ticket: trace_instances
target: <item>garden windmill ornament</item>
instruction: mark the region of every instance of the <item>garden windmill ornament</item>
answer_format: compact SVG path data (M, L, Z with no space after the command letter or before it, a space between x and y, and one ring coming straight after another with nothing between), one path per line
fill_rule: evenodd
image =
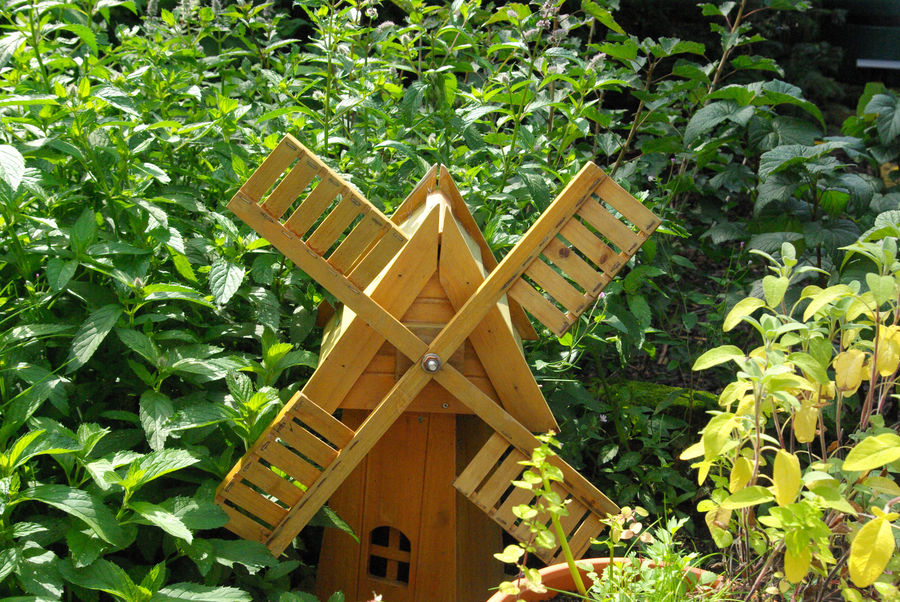
M498 266L445 167L433 167L390 219L292 137L286 136L234 196L227 207L344 304L326 331L318 369L220 485L216 500L231 517L227 527L242 537L264 543L275 555L283 551L327 500L361 535L356 560L345 558L352 548L326 540L318 570L343 575L324 582L342 588L349 599L369 594L374 583L391 599L467 599L457 573L478 571L459 552L483 544L468 502L460 506L453 488L514 537L527 539L529 535L511 508L532 502L529 492L509 487L525 468L520 464L539 443L532 433L556 429L556 423L522 355L518 337L535 335L522 308L559 337L573 324L661 221L591 162L583 167ZM563 527L578 558L603 528L599 519L619 508L564 461L554 458L566 479L559 492L569 503ZM559 555L559 547L539 553L549 563ZM426 577L443 583L424 585ZM488 429L468 428L478 422ZM331 414L341 408L341 420Z

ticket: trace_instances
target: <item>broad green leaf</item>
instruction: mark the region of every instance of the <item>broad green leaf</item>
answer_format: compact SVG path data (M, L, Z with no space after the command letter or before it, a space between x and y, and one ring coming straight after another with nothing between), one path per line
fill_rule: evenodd
M136 602L142 599L141 592L128 575L121 567L114 563L104 559L98 559L88 566L76 568L69 559L64 559L59 566L61 575L69 582L84 588L92 590L102 591L128 602Z
M863 471L876 469L900 459L900 436L892 433L885 433L880 435L866 437L849 452L842 466L843 470L852 471Z
M20 493L19 500L34 500L50 505L83 521L106 542L118 546L123 545L126 539L126 535L118 523L112 511L97 498L87 492L64 485L53 484L37 485Z
M838 284L822 290L812 296L809 304L804 312L803 321L809 321L812 316L827 304L841 298L854 295L853 291L849 286L842 284Z
M163 448L169 432L166 426L175 413L174 407L170 399L162 393L149 390L141 394L140 405L140 420L146 436L148 443L153 450L159 450Z
M146 502L137 501L129 503L129 507L149 522L177 538L184 539L189 545L192 541L192 535L186 526L179 517L169 512L160 506Z
M697 358L692 368L695 371L704 370L729 361L746 358L745 354L738 347L731 345L724 345L707 351Z
M140 355L155 367L159 359L159 352L149 337L141 332L133 329L121 328L117 328L116 333L120 340L132 350Z
M85 364L92 356L103 340L114 326L123 311L123 307L117 304L108 304L92 312L79 328L73 339L68 358L67 372L73 372Z
M98 54L99 50L96 36L90 28L84 25L78 24L66 24L61 29L67 30L78 36L79 39L91 49L94 54Z
M741 322L742 318L751 314L757 309L765 305L764 300L754 297L747 297L738 302L729 312L724 321L723 329L726 333L731 330Z
M783 276L779 277L768 275L762 279L762 286L768 307L773 308L781 303L789 283L789 279Z
M21 550L17 547L8 547L0 551L0 583L2 583L12 572L21 561Z
M808 353L796 352L788 355L787 360L801 369L806 376L812 378L816 383L825 385L830 382L827 372L827 365L823 365L814 357Z
M81 214L71 229L70 236L70 245L75 256L81 256L94 241L96 239L98 230L94 212L89 209L85 209Z
M876 301L880 306L897 297L894 292L896 287L896 282L894 277L889 275L882 276L871 272L866 274L866 282Z
M690 146L702 135L708 132L717 125L735 114L739 107L735 102L729 100L713 102L695 112L686 126L684 136L684 142L686 146Z
M801 472L799 460L796 456L782 449L779 449L774 460L773 477L773 485L776 503L780 506L785 506L794 502L799 492L802 485Z
M721 507L727 509L732 510L755 506L761 504L772 501L774 495L765 487L757 485L744 488L731 495L722 502Z
M55 291L63 290L74 274L78 265L76 260L65 261L59 258L54 258L47 262L45 270L47 280L51 288Z
M882 143L889 144L893 142L900 134L900 108L898 105L897 97L892 94L875 94L865 108L865 114L876 114L876 127Z
M257 573L260 569L274 565L278 562L264 545L258 542L245 540L232 540L208 539L212 544L216 562L230 568L235 564L243 564L251 574Z
M209 279L210 289L216 301L220 305L225 305L239 288L243 280L245 272L244 268L220 258L217 258L213 263L209 272Z
M88 529L83 531L76 529L74 526L66 532L66 541L70 554L71 561L76 568L81 568L92 564L100 555L104 551L104 546L101 540Z
M601 7L596 3L591 0L582 0L581 5L582 10L596 19L609 29L620 34L625 34L625 32L619 24L614 19L610 11Z
M196 464L200 459L183 449L164 449L147 454L133 463L126 477L121 484L128 489L135 489L167 474Z
M173 584L162 588L151 598L150 602L188 601L211 602L251 602L252 598L248 593L236 588L223 586L217 587L185 582Z
M146 286L142 289L147 301L183 300L202 305L213 309L216 307L211 303L198 291L192 288L186 286L175 284L155 284Z
M4 144L0 146L0 179L15 193L18 189L24 176L25 168L25 162L23 157L15 147Z
M848 566L851 579L856 586L862 588L869 586L877 580L883 573L894 552L895 544L890 523L883 517L877 517L865 524L858 532L851 545Z

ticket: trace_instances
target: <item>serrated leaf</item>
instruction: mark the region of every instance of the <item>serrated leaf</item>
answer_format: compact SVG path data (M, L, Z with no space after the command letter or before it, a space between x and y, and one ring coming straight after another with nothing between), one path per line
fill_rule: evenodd
M134 329L119 328L115 331L121 341L133 351L140 355L155 367L159 359L159 352L148 336Z
M160 589L151 599L150 602L188 601L211 602L252 602L251 596L242 590L232 587L222 587L209 586L193 583L176 583Z
M851 449L844 461L842 468L847 471L864 471L876 469L900 459L900 436L892 433L884 433L884 434L867 437Z
M218 257L213 263L209 272L209 279L210 289L216 301L220 305L225 305L239 288L243 280L245 273L245 269L241 266L236 265Z
M112 511L97 498L84 491L63 485L46 484L26 489L20 493L19 500L32 500L42 502L82 520L105 541L117 546L123 545L126 536L116 519Z
M97 225L93 211L89 209L85 209L81 214L71 229L70 234L70 245L75 256L81 256L97 237Z
M183 449L164 449L152 452L144 456L135 462L123 482L123 486L127 486L135 489L165 475L196 464L200 459Z
M67 373L73 372L85 364L90 359L101 343L112 329L123 312L123 307L117 304L108 304L92 312L79 328L73 339L68 358Z
M96 36L90 28L84 25L76 24L68 24L60 28L71 32L78 36L78 38L92 50L94 54L98 54L99 51Z
M138 588L124 570L116 564L104 559L100 559L85 567L76 568L69 559L65 559L60 562L59 568L62 575L69 582L84 588L108 593L128 602L139 600L141 596Z
M619 24L614 19L610 11L601 7L596 3L591 0L582 0L581 5L582 10L596 19L609 29L620 34L625 34L625 32Z
M171 400L164 394L148 390L141 395L140 404L140 420L148 442L152 450L159 450L163 448L169 432L166 426L175 413Z
M25 162L23 157L15 147L4 144L0 146L0 179L15 193L18 189L24 176L25 168Z
M261 543L255 541L210 539L209 541L213 544L214 561L231 568L235 563L244 565L251 574L255 574L262 568L272 566L278 562L267 548Z
M895 544L890 523L883 517L877 517L864 525L858 532L851 545L848 566L851 579L857 587L868 587L878 579L883 573L894 552Z
M900 134L900 110L898 110L898 105L897 98L892 94L875 94L865 108L865 114L876 114L876 126L880 139L883 144L891 144Z
M59 258L54 258L47 262L45 273L49 284L52 290L57 291L64 289L76 271L78 264L77 260L70 260L66 261Z
M193 540L191 532L181 520L180 518L160 506L146 502L137 501L129 503L129 507L149 522L173 536L185 540L189 545Z
M94 562L100 555L103 550L103 545L97 536L92 535L91 531L84 532L70 527L66 534L66 541L74 567L79 568L87 566Z

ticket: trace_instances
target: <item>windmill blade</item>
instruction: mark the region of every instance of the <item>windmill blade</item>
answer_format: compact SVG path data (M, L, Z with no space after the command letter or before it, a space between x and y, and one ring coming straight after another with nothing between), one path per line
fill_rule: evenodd
M358 290L362 290L407 241L407 237L369 201L292 136L286 135L228 203L229 208L286 255L312 255L322 258L330 268L342 275ZM319 282L333 294L339 296L324 283ZM293 208L287 218L282 219Z
M569 206L569 201L575 201L575 211L560 227L557 234L540 243L540 251L509 291L509 296L515 299L534 317L546 326L557 336L562 336L594 302L605 287L659 225L661 220L593 164L589 163L554 202Z

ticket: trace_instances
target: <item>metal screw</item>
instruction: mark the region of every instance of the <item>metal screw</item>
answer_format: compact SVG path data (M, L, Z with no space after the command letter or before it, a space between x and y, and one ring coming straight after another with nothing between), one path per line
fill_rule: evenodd
M436 373L441 369L442 365L441 357L434 353L426 353L423 357L421 362L423 370L429 373Z

